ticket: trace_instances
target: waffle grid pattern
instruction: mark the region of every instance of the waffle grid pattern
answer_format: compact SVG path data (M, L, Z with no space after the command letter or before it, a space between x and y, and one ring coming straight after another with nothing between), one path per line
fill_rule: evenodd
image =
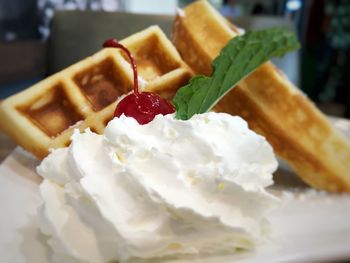
M97 53L75 64L2 102L0 106L1 128L15 139L17 143L40 158L46 157L50 148L57 148L69 145L71 136L75 128L82 130L88 128L97 133L102 133L108 121L112 120L117 98L131 91L133 87L133 74L128 60L119 50L112 48L105 48ZM186 83L192 75L190 68L183 62L176 49L157 26L152 26L121 41L131 52L134 56L139 70L139 83L140 89L155 92L168 99L174 95L177 89Z

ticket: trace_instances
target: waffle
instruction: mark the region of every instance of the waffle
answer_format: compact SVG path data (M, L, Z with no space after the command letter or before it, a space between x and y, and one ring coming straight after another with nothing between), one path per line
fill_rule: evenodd
M21 146L39 158L45 157L51 148L56 148L68 146L70 142L70 138L75 127L83 130L88 127L96 133L102 133L106 125L113 117L117 98L133 89L133 77L131 68L128 60L121 51L113 48L106 48L93 55L49 77L29 88L4 100L0 105L1 129L7 133ZM172 98L178 88L187 83L192 74L190 68L183 62L176 49L157 26L152 26L121 41L131 52L134 56L138 65L140 89L155 92L167 99Z
M266 137L280 157L286 160L301 178L310 185L317 188L332 191L350 191L350 143L336 130L331 125L326 117L315 107L311 101L289 82L285 75L269 62L263 65L241 82L219 102L215 110L222 111L235 115L239 115L248 121L250 128ZM198 1L181 10L176 17L173 29L173 42L183 58L195 73L207 75L211 74L211 62L231 38L239 34L238 29L230 23L205 1Z

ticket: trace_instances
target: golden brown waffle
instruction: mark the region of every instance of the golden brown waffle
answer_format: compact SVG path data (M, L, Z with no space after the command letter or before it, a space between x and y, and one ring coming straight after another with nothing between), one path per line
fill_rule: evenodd
M350 143L337 131L331 125L324 115L295 87L287 79L272 63L268 62L263 65L256 71L238 84L216 107L216 111L224 111L234 115L239 115L248 121L250 127L267 138L278 155L287 161L304 180L314 187L331 191L350 191ZM238 34L237 28L225 19L205 1L198 1L188 6L176 16L173 31L173 41L183 58L196 73L209 75L211 71L211 62L219 53L229 40Z
M108 121L112 119L117 99L120 95L127 93L133 89L133 79L132 72L129 62L119 50L111 48L107 48L71 66L27 89L4 100L0 105L1 129L10 135L18 144L38 157L43 159L48 153L50 148L66 147L70 142L70 137L74 128L84 129L88 127L98 133L102 133ZM157 26L153 26L121 41L131 52L134 56L138 65L139 77L139 84L142 90L156 92L166 98L171 98L175 93L177 89L187 83L192 74L190 68L183 62L176 49Z

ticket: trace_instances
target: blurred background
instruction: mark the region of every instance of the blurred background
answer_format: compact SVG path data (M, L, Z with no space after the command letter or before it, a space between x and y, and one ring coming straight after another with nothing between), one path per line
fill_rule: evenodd
M157 24L170 36L172 21L178 7L182 7L192 2L191 0L0 0L0 100L19 91L99 50L102 42L109 37L123 38L150 25ZM225 16L239 26L248 30L277 26L285 26L296 32L302 44L302 49L274 62L285 71L289 78L313 100L325 113L337 116L350 117L350 1L346 0L211 0L210 2Z

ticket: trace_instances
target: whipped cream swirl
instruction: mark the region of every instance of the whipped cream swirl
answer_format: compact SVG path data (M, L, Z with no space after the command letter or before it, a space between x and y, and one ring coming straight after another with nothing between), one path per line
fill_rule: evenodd
M250 249L263 240L265 235L266 213L278 203L275 197L266 192L265 188L273 183L271 174L277 169L277 163L271 147L263 137L248 129L247 124L243 119L220 113L208 113L193 116L189 121L176 120L172 115L163 116L159 115L151 122L145 125L139 125L134 119L123 116L114 119L108 124L104 135L98 135L88 130L83 133L75 132L70 147L55 150L41 163L37 170L44 179L40 187L43 203L40 213L42 231L49 236L49 243L53 250L53 262L60 262L125 262L133 258L177 257L190 254L206 254L222 252L233 252L237 249Z

